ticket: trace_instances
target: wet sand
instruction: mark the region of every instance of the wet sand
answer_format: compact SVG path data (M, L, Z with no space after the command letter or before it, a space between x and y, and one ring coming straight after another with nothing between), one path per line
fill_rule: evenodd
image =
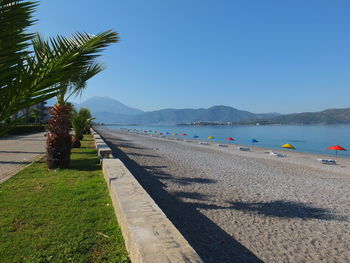
M242 152L237 150L237 146L219 147L214 143L208 145L200 145L196 142L188 142L128 133L104 128L96 128L110 145L115 156L122 160L202 258L206 262L350 262L350 159L337 159L339 165L322 165L315 160L324 156L285 151L288 156L283 158L268 155L266 149L255 148L253 152Z

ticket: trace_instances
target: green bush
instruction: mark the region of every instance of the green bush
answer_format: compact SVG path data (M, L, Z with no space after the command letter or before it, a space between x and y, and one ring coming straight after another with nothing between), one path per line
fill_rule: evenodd
M18 125L13 128L7 132L7 135L15 135L31 133L37 132L41 132L45 131L45 125L41 124L30 124L26 125Z

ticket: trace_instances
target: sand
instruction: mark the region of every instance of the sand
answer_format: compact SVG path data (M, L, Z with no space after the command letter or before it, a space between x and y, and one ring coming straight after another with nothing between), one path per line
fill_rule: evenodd
M283 151L275 151L281 153L287 153L287 157L281 158L267 154L268 149L256 148L251 152L240 152L236 146L220 147L214 142L209 145L200 145L196 142L188 142L135 134L102 128L97 128L113 148L114 155L122 160L202 258L207 262L350 262L350 159L337 159L338 165L325 165L318 163L316 159L324 156Z

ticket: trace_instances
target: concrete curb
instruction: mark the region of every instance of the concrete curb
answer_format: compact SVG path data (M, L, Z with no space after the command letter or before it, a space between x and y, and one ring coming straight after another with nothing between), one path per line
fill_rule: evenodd
M111 149L108 146L104 141L99 134L95 132L91 127L90 130L90 131L93 136L95 144L96 150L97 148L98 156L101 158L109 157L112 153Z
M104 176L108 186L110 194L123 235L130 258L133 263L203 263L203 261L182 235L153 200L119 159L103 159L102 163Z

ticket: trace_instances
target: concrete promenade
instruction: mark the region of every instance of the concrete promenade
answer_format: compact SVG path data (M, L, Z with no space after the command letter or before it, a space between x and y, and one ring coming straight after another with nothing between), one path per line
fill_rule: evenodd
M4 182L10 178L19 171L25 167L41 157L45 152L45 142L46 138L43 132L27 135L23 135L0 138L0 183Z

